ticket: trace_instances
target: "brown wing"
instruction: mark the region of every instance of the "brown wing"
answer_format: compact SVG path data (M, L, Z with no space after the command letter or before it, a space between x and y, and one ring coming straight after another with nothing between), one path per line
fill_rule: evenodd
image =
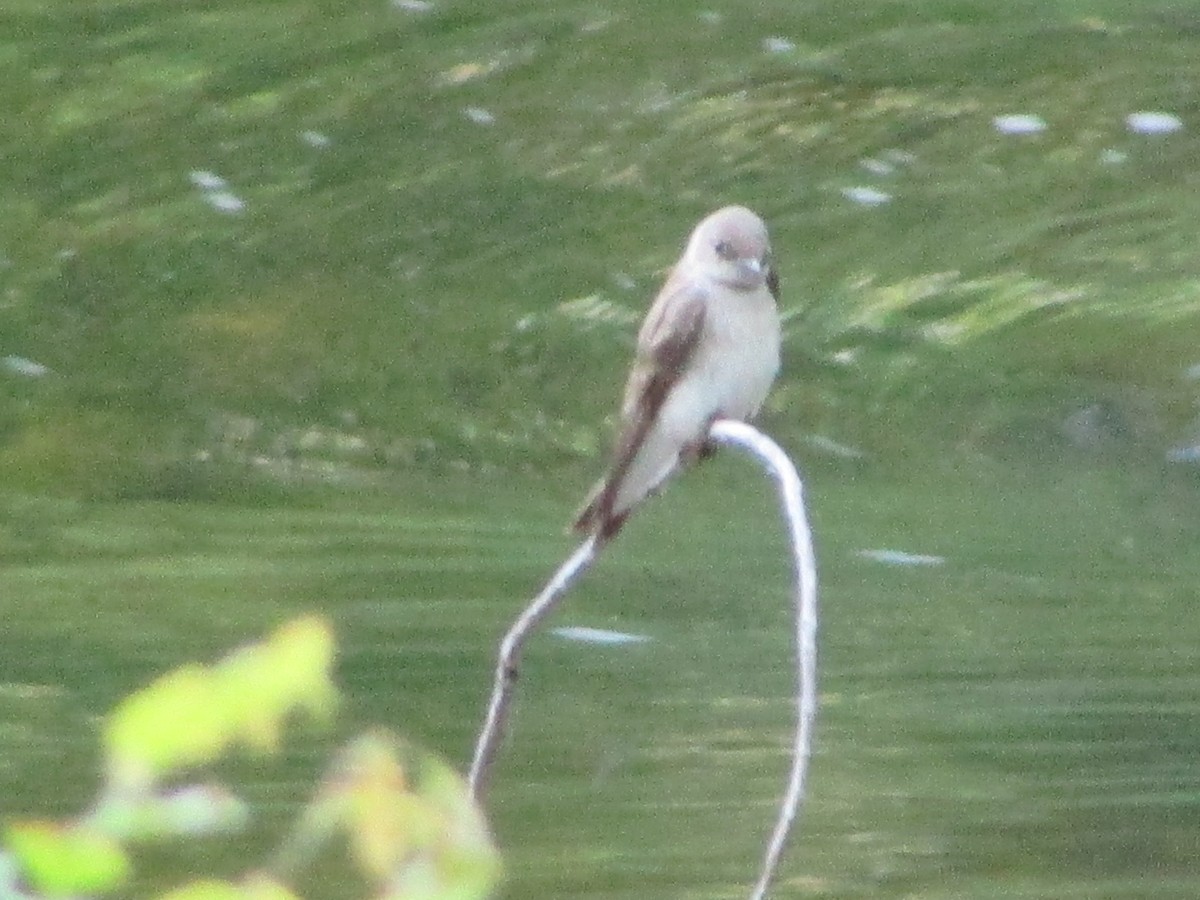
M777 303L779 301L780 285L778 273L773 264L767 269L766 280L766 284L772 296Z
M609 473L590 498L574 524L576 531L589 531L598 524L600 536L606 538L614 534L624 520L624 515L613 517L613 506L623 478L641 446L648 430L652 427L669 392L689 364L704 328L705 305L702 291L672 276L661 292L639 332L637 355L624 394L621 431L617 440Z

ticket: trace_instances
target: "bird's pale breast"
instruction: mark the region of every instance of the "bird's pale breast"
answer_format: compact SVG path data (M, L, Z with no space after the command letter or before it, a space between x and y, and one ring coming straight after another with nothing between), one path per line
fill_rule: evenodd
M703 358L697 360L697 366L704 369L713 408L709 414L741 419L753 416L764 401L778 372L780 348L780 332L777 308L771 295L765 289L724 298L726 302L709 304L707 325L712 339L707 342Z

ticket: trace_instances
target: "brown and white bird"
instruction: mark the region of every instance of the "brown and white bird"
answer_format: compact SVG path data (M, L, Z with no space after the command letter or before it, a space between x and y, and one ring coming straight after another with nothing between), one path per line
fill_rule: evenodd
M603 541L615 535L636 506L663 484L679 465L692 461L705 451L708 429L717 418L746 420L757 414L778 372L781 337L777 305L778 287L766 225L756 214L743 206L728 206L709 215L695 227L684 250L649 311L638 335L636 356L625 389L619 433L608 473L593 489L574 523L575 530Z

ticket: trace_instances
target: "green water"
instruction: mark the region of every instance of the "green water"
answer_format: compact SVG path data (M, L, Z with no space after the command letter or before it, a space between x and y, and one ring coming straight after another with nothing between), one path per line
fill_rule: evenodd
M637 319L693 221L717 204L742 201L761 210L771 226L784 285L785 369L762 422L799 460L808 478L822 577L821 710L809 797L776 895L833 897L1196 898L1200 847L1200 628L1194 609L1200 488L1194 469L1167 456L1195 443L1200 291L1196 86L1200 79L1200 14L1176 3L784 2L687 8L672 2L433 4L79 2L67 5L8 0L0 5L0 477L0 786L4 813L68 814L95 790L98 718L133 687L187 660L211 658L301 611L322 610L337 624L346 706L334 736L299 732L285 757L231 768L270 830L294 811L337 737L366 722L389 724L465 765L484 705L496 637L571 547L560 530L597 470ZM746 896L786 773L792 686L787 564L770 494L748 462L725 457L688 476L632 522L555 621L650 635L646 644L601 648L542 635L530 650L512 733L499 762L489 810L508 865L504 897L690 898ZM145 892L195 871L233 871L238 848L202 842L150 854ZM1140 110L1178 114L1184 129L1155 137L1128 132L1124 116ZM882 548L943 557L941 566L887 566L860 554ZM994 116L1039 115L1043 133L998 135ZM891 196L870 208L843 193L864 186ZM317 881L306 896L354 896L346 887Z
M974 466L908 480L818 466L811 479L823 574L822 709L810 796L779 895L854 896L1186 897L1193 894L1200 782L1193 754L1200 713L1195 690L1200 627L1193 616L1197 489L1168 476L1132 478L1117 471ZM322 609L334 619L343 644L338 675L348 697L338 734L367 721L394 725L465 763L486 691L492 643L510 616L568 548L557 534L562 510L534 481L455 478L399 482L396 496L324 496L318 504L260 509L198 503L43 507L56 550L5 566L4 790L13 808L64 811L94 788L95 717L134 685L182 659L209 657L300 609ZM740 896L753 874L786 769L791 680L786 565L767 490L748 463L721 460L662 498L595 569L556 621L650 635L651 643L605 649L543 636L530 650L511 739L500 759L492 800L494 825L507 854L510 896ZM300 733L282 761L237 770L273 825L302 795L333 738ZM859 549L896 548L945 556L942 566L894 568L860 557ZM229 864L194 849L162 862L167 871Z

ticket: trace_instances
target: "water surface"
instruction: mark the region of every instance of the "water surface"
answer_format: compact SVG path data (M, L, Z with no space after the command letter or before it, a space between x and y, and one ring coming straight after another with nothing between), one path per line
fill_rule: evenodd
M671 1L545 4L84 3L61 7L14 0L0 10L0 150L8 173L0 197L0 783L7 813L68 814L95 790L98 717L137 685L190 659L209 659L302 611L321 610L336 622L346 706L334 735L299 730L282 758L233 763L226 773L263 812L249 846L205 842L148 853L140 896L191 873L235 871L297 807L336 740L361 723L384 723L465 764L484 705L496 637L570 548L560 529L598 468L637 320L693 221L719 203L747 202L770 220L784 286L785 368L762 422L800 461L809 479L822 576L821 711L809 797L777 895L835 897L1195 898L1200 814L1196 525L1197 202L1195 93L1200 45L1193 14L1175 4L919 2L683 7ZM687 478L636 519L552 624L647 635L645 643L599 646L544 635L531 647L513 729L497 770L490 813L508 865L504 897L743 897L752 882L787 769L792 683L787 565L770 494L747 462L724 458ZM1128 126L1136 113L1175 117L1181 127L1154 135ZM357 895L329 874L303 887L309 897Z

